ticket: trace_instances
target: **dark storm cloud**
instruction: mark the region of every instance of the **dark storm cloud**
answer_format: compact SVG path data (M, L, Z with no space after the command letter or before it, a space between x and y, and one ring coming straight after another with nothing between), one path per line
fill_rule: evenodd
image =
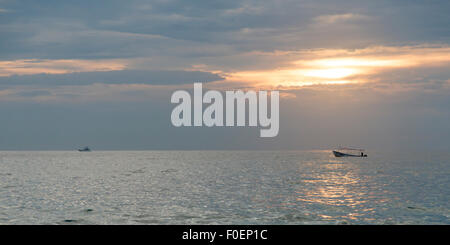
M222 80L223 78L218 75L206 72L194 71L153 71L131 70L123 70L119 71L80 72L61 74L45 74L23 75L15 75L7 77L0 77L0 85L16 86L17 85L49 86L80 85L88 85L96 83L115 84L141 84L164 85L173 85L200 82L208 82Z

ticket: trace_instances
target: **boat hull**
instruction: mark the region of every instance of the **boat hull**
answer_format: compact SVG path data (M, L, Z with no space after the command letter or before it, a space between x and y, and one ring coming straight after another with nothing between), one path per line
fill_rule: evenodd
M88 147L83 148L77 150L80 152L89 152L92 150Z
M332 151L335 157L367 157L367 155L363 154L365 155L357 155L345 153L337 151L333 151L335 150Z

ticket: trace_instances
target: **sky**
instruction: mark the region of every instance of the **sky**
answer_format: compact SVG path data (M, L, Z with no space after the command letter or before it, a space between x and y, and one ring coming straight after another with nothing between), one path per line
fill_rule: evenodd
M330 149L339 145L361 147L370 150L436 149L450 150L450 14L450 1L440 1L382 1L253 0L233 1L201 0L111 1L0 0L0 150L72 150L87 145L96 150L289 150ZM175 105L170 103L171 93L180 89L192 91L193 82L202 82L205 90L280 90L280 127L278 136L273 138L259 138L259 127L173 127L169 117Z

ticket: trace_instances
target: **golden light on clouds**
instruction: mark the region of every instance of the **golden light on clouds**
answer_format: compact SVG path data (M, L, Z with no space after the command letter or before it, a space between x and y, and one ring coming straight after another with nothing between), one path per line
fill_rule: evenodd
M397 67L414 64L410 62L412 61L402 59L398 60L392 59L387 60L379 59L376 57L359 58L355 57L350 57L348 58L342 58L322 59L304 62L303 64L315 66L330 67L384 67L388 66L393 67ZM302 64L302 62L297 62L298 64Z
M357 73L357 70L343 68L341 69L309 69L275 70L265 71L241 72L230 74L227 77L226 81L231 82L241 82L245 83L250 87L266 88L267 87L299 87L317 85L324 85L341 84L356 83L356 81L350 80L346 80L345 78Z
M211 66L207 63L189 63L184 70L209 72L223 76L225 80L213 83L220 88L243 87L258 89L273 89L288 90L308 86L358 84L382 81L385 77L386 72L423 67L450 67L450 46L425 46L407 46L389 47L383 46L349 50L343 49L309 49L293 51L256 52L244 53L222 57L224 60L221 64L233 64L233 68L222 65ZM23 75L39 74L43 73L52 74L58 74L76 72L105 71L132 69L136 66L147 69L153 69L146 59L134 59L68 60L54 60L28 59L5 61L0 61L0 76ZM240 66L243 60L254 60L256 65L252 66Z
M245 83L250 87L275 87L288 89L294 87L299 87L315 85L329 85L359 83L371 82L368 76L375 77L382 76L384 72L399 69L407 69L417 67L449 66L450 60L450 47L373 47L369 48L356 50L338 50L328 49L314 50L290 54L286 51L285 55L299 55L298 59L288 62L282 67L271 69L247 71L239 71L226 74L227 81ZM278 51L275 55L279 55Z
M308 70L298 70L299 75L300 74L307 77L323 78L328 79L339 79L347 77L358 73L358 70L353 68L339 67L337 68L316 69ZM294 71L294 73L297 73L297 72Z
M59 74L75 72L102 71L122 70L126 68L125 61L113 59L107 60L75 60L71 59L61 60L52 60L30 59L20 59L22 60L0 61L0 76L21 75L28 75L45 73L50 74Z

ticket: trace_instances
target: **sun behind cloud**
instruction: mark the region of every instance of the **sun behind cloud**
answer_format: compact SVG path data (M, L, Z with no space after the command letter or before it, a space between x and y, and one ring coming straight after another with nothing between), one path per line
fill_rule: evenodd
M445 46L435 47L420 46L416 47L405 46L403 47L373 47L356 50L335 50L331 49L311 50L307 56L289 63L285 66L271 69L261 70L243 71L231 72L226 75L228 82L239 82L245 84L249 87L275 87L287 89L315 85L358 84L372 82L376 82L378 76L382 76L386 71L391 71L421 67L427 67L448 66L450 63L450 47ZM293 54L285 53L286 56Z

